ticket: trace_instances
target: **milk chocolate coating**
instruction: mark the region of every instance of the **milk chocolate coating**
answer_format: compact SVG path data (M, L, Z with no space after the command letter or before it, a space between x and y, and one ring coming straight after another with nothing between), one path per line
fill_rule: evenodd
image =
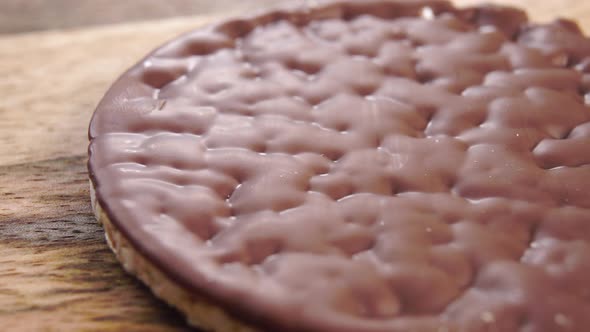
M111 88L97 108L90 126L90 174L99 200L111 220L133 245L171 278L242 319L268 331L369 332L529 332L586 331L590 324L590 42L572 22L563 20L541 25L527 23L526 14L516 9L488 6L458 10L445 2L417 1L335 1L277 10L221 23L186 34L158 49L124 74Z

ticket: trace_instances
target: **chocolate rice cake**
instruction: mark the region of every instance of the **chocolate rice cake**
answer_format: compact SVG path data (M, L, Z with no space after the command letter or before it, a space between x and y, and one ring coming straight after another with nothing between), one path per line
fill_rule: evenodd
M522 10L489 5L459 9L444 1L347 1L309 2L229 20L190 32L154 51L123 75L109 90L97 108L90 125L89 167L95 213L105 228L109 243L126 270L140 278L156 295L184 313L191 324L210 331L403 332L582 332L590 330L590 43L574 22L562 19L546 24L530 23Z

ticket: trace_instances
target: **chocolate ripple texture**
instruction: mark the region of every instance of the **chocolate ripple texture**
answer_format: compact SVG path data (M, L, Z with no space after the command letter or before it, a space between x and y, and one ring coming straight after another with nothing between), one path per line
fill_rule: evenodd
M491 6L458 9L442 1L318 1L225 21L193 31L157 49L128 71L111 88L100 103L90 124L89 171L99 202L112 222L137 250L177 283L263 331L357 332L581 332L590 330L590 43L573 21L559 20L544 24L530 23L522 10Z

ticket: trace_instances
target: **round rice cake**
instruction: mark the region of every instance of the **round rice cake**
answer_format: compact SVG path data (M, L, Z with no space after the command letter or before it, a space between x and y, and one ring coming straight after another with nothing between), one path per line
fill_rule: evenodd
M93 207L119 260L160 298L182 311L192 325L213 331L408 332L546 332L587 330L590 320L590 42L572 21L559 20L546 24L530 24L522 10L493 6L458 9L442 1L348 1L309 3L224 21L186 34L154 51L122 76L99 103L90 125L89 171L93 189Z

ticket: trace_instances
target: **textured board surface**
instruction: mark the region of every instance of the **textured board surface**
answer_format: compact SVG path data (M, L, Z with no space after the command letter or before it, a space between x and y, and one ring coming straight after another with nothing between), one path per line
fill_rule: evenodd
M93 108L111 82L126 68L163 41L214 19L198 17L57 32L41 32L14 36L6 35L0 38L0 90L4 92L0 104L0 251L0 323L6 330L45 331L73 330L178 331L186 329L181 317L154 299L145 288L124 273L107 247L101 227L96 224L90 208L86 167L86 130ZM532 19L544 21L558 15L577 19L586 31L590 31L590 3L583 1L520 1L504 1L529 9ZM476 1L464 0L456 4L474 4Z

